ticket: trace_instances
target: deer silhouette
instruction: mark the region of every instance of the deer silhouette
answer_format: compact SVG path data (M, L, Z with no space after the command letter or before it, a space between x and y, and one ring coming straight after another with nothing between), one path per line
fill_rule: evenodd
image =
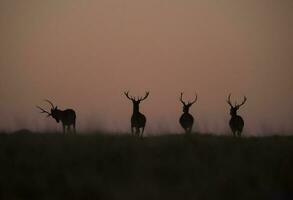
M190 107L197 101L197 93L195 99L191 102L185 103L182 98L183 94L182 92L180 96L180 101L183 105L183 113L180 118L179 121L180 124L185 131L185 133L191 133L194 121L194 119L192 115L189 112Z
M242 131L244 126L244 121L242 117L238 115L237 116L237 112L242 105L244 105L247 100L246 96L244 96L244 98L241 104L237 104L237 102L236 101L234 107L231 102L231 94L229 94L227 101L227 102L230 106L230 112L231 118L229 122L229 124L233 134L233 136L237 136L235 135L241 136Z
M74 110L70 109L63 110L59 110L57 106L54 106L54 105L51 101L47 100L44 101L47 102L51 105L51 112L49 112L45 110L39 106L36 107L41 110L41 113L46 113L48 118L50 116L55 119L57 123L62 122L63 129L63 133L65 133L66 129L66 127L68 132L70 131L70 127L72 124L74 131L75 134L76 132L76 114Z
M134 133L134 129L135 129L135 133L138 137L139 136L143 137L143 133L145 128L146 122L146 118L141 112L140 114L139 108L139 104L149 96L149 92L146 92L145 96L143 98L141 97L137 97L137 99L129 95L129 92L124 92L125 95L128 99L132 101L133 105L133 113L131 119L131 132L132 136ZM142 129L141 134L140 133L140 129Z

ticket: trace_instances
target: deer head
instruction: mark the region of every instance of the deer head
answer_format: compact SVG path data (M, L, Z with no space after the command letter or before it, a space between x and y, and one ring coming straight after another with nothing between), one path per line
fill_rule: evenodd
M127 98L133 102L133 106L134 112L139 112L139 104L143 101L149 96L149 92L146 92L145 96L143 97L138 97L136 98L129 95L129 91L125 92L124 93Z
M49 103L51 106L51 112L49 112L39 106L36 107L41 110L41 113L46 113L48 118L49 116L50 118L50 116L55 119L58 124L60 120L59 112L60 114L59 110L60 111L57 106L53 106L55 105L50 101L48 100L44 100L44 101Z
M186 103L186 102L183 101L183 94L181 91L180 100L183 105L183 111L184 113L188 113L189 112L189 108L197 101L198 97L196 93L195 94L195 99L191 102Z
M231 94L229 94L227 101L227 102L230 106L230 115L232 116L236 116L237 114L238 109L243 105L244 105L247 100L246 96L244 96L244 98L242 102L243 103L237 104L237 103L236 101L234 107L231 102Z

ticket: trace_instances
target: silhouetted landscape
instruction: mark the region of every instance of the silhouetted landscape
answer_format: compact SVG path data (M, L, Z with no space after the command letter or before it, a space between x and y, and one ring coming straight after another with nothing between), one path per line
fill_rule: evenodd
M72 135L57 133L32 133L26 129L12 134L0 133L0 185L0 199L293 199L293 136L248 137L238 138L230 136L214 136L206 134L190 134L166 135L141 138L133 137L128 134L107 134L97 133Z
M0 200L93 200L209 200L248 200L252 199L279 200L293 200L293 66L293 0L272 1L262 0L210 0L183 1L177 0L100 0L96 1L64 0L37 1L33 0L0 0L0 189Z

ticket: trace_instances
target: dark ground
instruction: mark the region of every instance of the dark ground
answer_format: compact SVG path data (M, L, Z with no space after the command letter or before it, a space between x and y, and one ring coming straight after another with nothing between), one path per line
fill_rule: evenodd
M236 138L225 136L195 135L190 136L180 135L169 135L140 139L128 136L109 136L98 134L72 136L52 133L41 134L25 133L20 132L15 134L0 134L0 199L73 199L125 199L129 200L158 199L178 200L185 199L293 199L293 137Z

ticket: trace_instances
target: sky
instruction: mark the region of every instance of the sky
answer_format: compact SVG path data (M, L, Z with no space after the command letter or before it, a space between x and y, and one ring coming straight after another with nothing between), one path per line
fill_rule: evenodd
M228 94L232 92L232 101L241 101L246 94L248 101L238 112L245 120L244 134L249 136L260 134L264 135L274 133L284 134L293 132L293 25L293 1L289 0L274 1L270 0L114 0L52 0L48 1L28 0L24 1L12 0L0 0L0 130L12 131L25 128L36 131L51 130L61 131L61 125L39 113L35 106L50 107L42 100L49 99L61 109L74 108L77 114L77 127L79 131L104 130L112 132L129 131L132 108L131 102L122 93L129 90L131 95L143 96L146 91L150 91L149 98L142 102L140 109L147 117L146 136L166 132L182 132L178 120L182 112L182 106L179 100L180 92L184 92L184 99L192 100L196 91L199 101L192 106L190 111L195 119L195 130L201 132L212 132L216 134L229 134L229 107L226 101Z

